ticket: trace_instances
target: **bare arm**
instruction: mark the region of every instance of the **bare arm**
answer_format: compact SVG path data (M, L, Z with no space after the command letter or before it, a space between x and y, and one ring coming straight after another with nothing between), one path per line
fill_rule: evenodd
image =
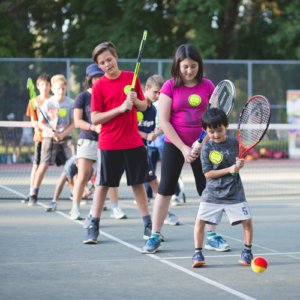
M74 108L74 122L75 126L76 126L84 130L89 130L89 126L90 127L90 130L95 132L99 133L100 129L100 127L98 126L92 125L85 121L83 119L83 109ZM91 128L90 126L91 125Z
M74 128L75 127L74 118L72 118L71 117L70 122L69 126L61 133L57 135L62 139L64 139Z
M237 163L234 165L233 165L230 167L219 170L213 170L203 174L206 176L204 177L209 178L218 178L227 174L230 174L239 173L240 169L244 166L244 159L240 159L242 160L237 160Z
M147 108L147 101L143 100L136 99L134 102L134 104L137 109L137 110L141 111L145 111Z

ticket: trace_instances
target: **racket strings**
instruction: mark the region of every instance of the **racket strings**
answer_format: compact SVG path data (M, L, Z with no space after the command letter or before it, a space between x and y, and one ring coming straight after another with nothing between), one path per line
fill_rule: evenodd
M242 145L246 147L250 147L258 141L263 137L264 133L268 126L270 115L270 110L269 105L266 99L261 97L257 97L250 101L243 111L240 120L240 137Z
M230 113L232 109L235 96L235 90L233 85L228 81L224 80L217 87L214 91L211 97L210 101L211 105L210 108L214 108L219 107L226 113L227 117Z

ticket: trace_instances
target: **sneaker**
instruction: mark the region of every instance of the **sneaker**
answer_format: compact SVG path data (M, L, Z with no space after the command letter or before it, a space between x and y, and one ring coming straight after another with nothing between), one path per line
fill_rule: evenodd
M88 205L90 203L89 200L90 199L82 199L81 204L82 205Z
M86 218L85 217L85 221L83 225L83 228L87 229L91 224L92 218L92 214L88 214Z
M80 213L78 209L72 209L69 214L72 216L70 216L71 220L82 220L81 215L80 217Z
M180 225L180 222L176 215L170 210L169 209L166 219L164 220L164 224L173 225L171 226Z
M22 200L21 201L22 204L28 204L30 195L27 196Z
M73 200L73 194L74 193L70 192L70 197L69 198L72 202Z
M91 223L88 228L88 231L86 236L83 241L84 244L97 244L97 239L99 235L99 228L95 223Z
M151 200L152 199L148 198L148 205L151 205ZM135 201L134 199L133 203L137 205L136 199Z
M37 205L37 195L34 194L29 196L28 206L33 206Z
M202 253L196 253L193 255L192 262L192 266L193 268L200 267L204 264L206 263L205 260L205 259Z
M149 240L147 239L151 238L152 230L153 229L149 227L145 227L144 232L143 239L145 240ZM160 238L161 242L164 242L165 240L164 235L163 237L162 233L160 233Z
M115 208L111 209L111 213L110 217L116 219L127 219L127 217L125 213L124 213L120 207Z
M240 263L246 266L251 266L251 260L253 259L253 255L252 253L245 250L243 250L240 257L239 263Z
M214 236L212 237L207 239L206 242L206 243L204 248L207 250L213 250L221 252L228 251L230 250L230 246L226 243L226 239L225 241L221 236Z
M107 211L107 206L104 202L103 211Z
M51 200L45 210L47 212L53 212L57 210L57 202L52 201Z
M171 199L171 205L174 206L181 206L182 205L178 197L179 196L173 195Z
M141 253L144 254L152 254L157 252L161 250L160 243L161 245L161 240L157 238L153 237L150 237L145 243L145 244L141 250Z

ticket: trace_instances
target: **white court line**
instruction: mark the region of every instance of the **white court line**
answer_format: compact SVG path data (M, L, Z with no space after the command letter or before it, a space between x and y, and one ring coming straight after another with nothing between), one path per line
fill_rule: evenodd
M0 187L6 190L10 191L10 192L25 198L26 196L25 195L11 189L5 186L1 185L0 186Z
M160 260L160 258L153 254L149 254L151 255L147 255L147 256L160 261L189 275L194 277L225 291L234 295L242 299L249 300L256 300L256 299L244 294L237 291L219 283L210 279L200 275L187 269L170 262L165 260ZM139 252L141 251L141 249L124 241L104 232L100 230L100 234L101 234L113 240ZM66 214L62 212L58 211L54 212L70 220L70 217ZM75 220L71 220L81 225L83 225L82 221ZM45 205L40 202L36 203L42 207L46 207L46 205ZM26 197L20 193L19 193L17 193L23 197ZM13 189L10 191L14 193ZM4 187L2 186L0 185L0 187Z
M275 250L265 247L252 243L252 246L258 247L272 252L280 252L276 250ZM233 240L244 243L244 241L239 239L233 238L218 232L220 235L232 240ZM182 222L180 223L190 227L194 228L194 226L187 223L184 223Z
M296 257L295 257L289 254L300 254L300 252L289 252L287 253L262 253L252 254L257 257L260 256L264 255L265 256L284 255L285 255L299 259L300 259L300 258ZM209 256L205 255L205 258L220 258L225 257L223 258L230 257L238 257L241 255L237 254L233 254L235 255L215 255ZM180 259L191 259L191 256L187 257L160 257L161 260L165 260Z

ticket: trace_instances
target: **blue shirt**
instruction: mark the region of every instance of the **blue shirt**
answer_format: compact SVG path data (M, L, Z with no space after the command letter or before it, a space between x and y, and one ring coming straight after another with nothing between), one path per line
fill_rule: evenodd
M87 123L92 124L91 119L91 94L87 91L86 90L76 96L73 108L76 108L84 110L83 111L82 119L87 122ZM86 139L91 140L98 141L98 135L96 132L87 130L80 129L80 132L78 136L78 139Z

